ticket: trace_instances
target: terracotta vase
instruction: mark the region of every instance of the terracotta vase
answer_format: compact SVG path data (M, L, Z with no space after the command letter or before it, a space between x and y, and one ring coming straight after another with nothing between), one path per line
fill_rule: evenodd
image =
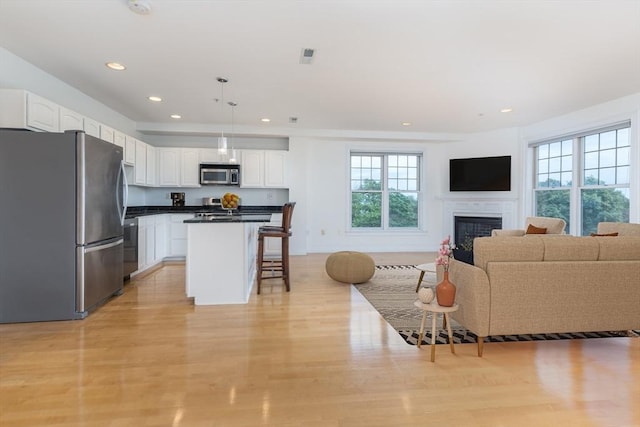
M446 307L450 307L454 305L456 290L455 285L449 281L448 275L448 271L445 271L443 280L436 287L436 295L437 301L440 306Z

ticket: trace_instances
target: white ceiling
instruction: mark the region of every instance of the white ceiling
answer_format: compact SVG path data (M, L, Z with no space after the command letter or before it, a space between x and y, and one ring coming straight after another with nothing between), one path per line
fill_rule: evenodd
M525 125L640 91L640 0L538 1L316 0L150 0L152 12L143 16L130 11L125 0L0 0L0 44L10 51L137 122L176 124L169 114L182 114L181 126L230 123L230 108L220 109L218 75L230 79L224 89L224 101L236 101L235 120L236 126L279 127L407 132L470 132ZM301 48L317 49L312 65L299 64ZM113 72L104 66L107 61L118 61L128 66L125 72ZM162 96L163 103L151 103L146 99L150 95ZM299 117L297 125L287 123L291 116ZM260 123L261 117L270 117L271 124ZM513 108L513 113L499 113L505 107ZM400 126L403 121L413 122L411 127Z

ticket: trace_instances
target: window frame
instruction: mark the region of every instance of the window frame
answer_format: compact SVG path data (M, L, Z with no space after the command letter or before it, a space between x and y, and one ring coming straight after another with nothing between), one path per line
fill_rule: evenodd
M390 233L394 234L403 233L413 233L423 230L423 207L425 187L424 179L425 175L424 168L425 168L424 153L413 149L383 150L374 150L363 148L348 148L348 158L347 173L348 177L347 182L348 187L347 196L347 231L353 233L370 233L379 234ZM382 186L381 190L377 190L382 194L381 201L381 227L354 227L352 219L353 193L363 192L371 192L369 191L360 191L352 189L352 156L381 156L382 160L381 175L381 182ZM417 194L417 205L418 209L417 213L418 223L416 227L389 227L389 197L391 193L406 193L408 192ZM389 173L389 157L394 155L403 156L417 156L416 166L417 170L417 176L415 180L417 186L417 190L394 190L390 191L388 187Z
M531 210L533 215L537 215L537 193L543 191L564 191L569 190L569 216L568 220L569 226L568 233L578 236L582 235L583 223L582 213L583 209L583 202L582 195L584 190L625 188L629 196L630 207L628 214L630 219L632 214L631 201L633 195L631 181L634 174L633 169L640 167L634 163L632 154L633 148L633 142L632 138L633 130L630 119L619 122L566 135L529 143L529 147L532 151L532 160L530 164L533 165L531 172L532 179L531 192ZM630 153L628 164L629 170L627 183L621 184L617 182L613 184L585 184L585 150L586 138L590 136L599 135L612 131L618 131L627 128L628 135L627 140ZM538 154L539 146L572 140L572 154L571 185L562 185L555 187L539 187L539 158ZM595 152L605 151L600 147ZM621 167L616 162L614 168Z

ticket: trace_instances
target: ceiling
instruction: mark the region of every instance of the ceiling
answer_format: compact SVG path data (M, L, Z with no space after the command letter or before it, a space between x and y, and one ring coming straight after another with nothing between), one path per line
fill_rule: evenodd
M538 1L286 0L148 0L153 10L144 16L130 11L126 0L0 0L0 44L6 49L137 122L183 127L230 123L232 110L225 103L235 101L234 121L238 129L278 127L313 130L357 130L397 132L472 132L526 125L640 91L640 0ZM300 64L301 49L316 49L312 64ZM104 66L109 60L126 64L126 71L116 72ZM227 77L222 104L218 77ZM153 94L164 99L156 104L146 99ZM171 119L170 114L181 114L182 120ZM513 108L511 113L500 113L502 108ZM298 117L297 124L289 123L290 117ZM270 124L259 121L268 116Z

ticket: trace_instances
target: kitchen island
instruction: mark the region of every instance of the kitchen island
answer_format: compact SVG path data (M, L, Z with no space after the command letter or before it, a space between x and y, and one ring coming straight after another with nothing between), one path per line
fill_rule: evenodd
M255 262L257 243L257 231L258 227L271 221L271 215L258 214L244 215L231 215L222 214L199 218L184 220L187 225L186 289L187 297L194 297L194 305L237 304L247 304L253 285L256 272Z

